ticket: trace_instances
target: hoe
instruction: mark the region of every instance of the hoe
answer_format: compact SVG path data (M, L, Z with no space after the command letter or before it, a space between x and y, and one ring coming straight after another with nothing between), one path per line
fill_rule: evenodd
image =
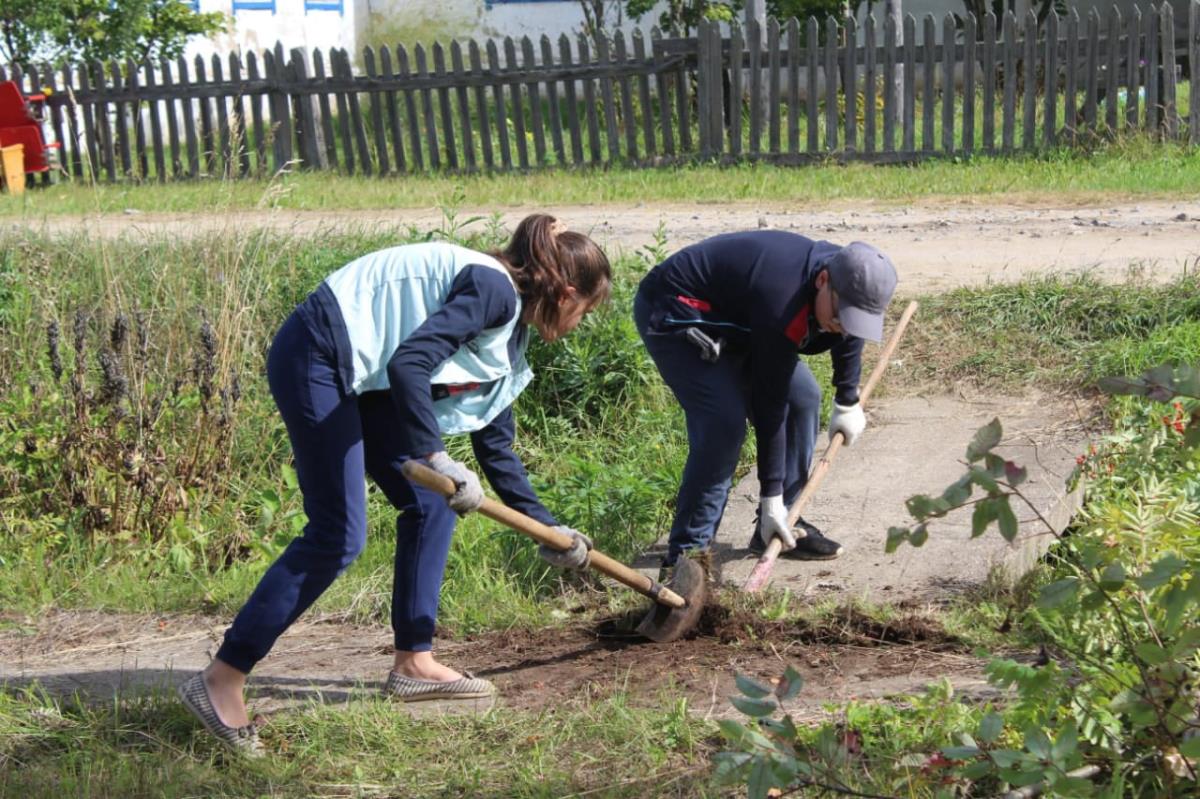
M706 577L700 565L692 559L680 557L668 587L594 549L589 553L588 566L594 570L614 579L653 600L654 604L637 628L638 633L655 642L664 643L679 639L698 623L706 596ZM571 548L572 538L486 496L477 512L552 548L563 551ZM446 497L452 496L457 488L453 481L418 462L410 460L403 464L403 472L408 479Z

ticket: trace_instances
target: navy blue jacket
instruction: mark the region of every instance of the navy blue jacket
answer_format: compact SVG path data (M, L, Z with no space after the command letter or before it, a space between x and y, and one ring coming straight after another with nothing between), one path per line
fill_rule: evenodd
M757 439L759 480L763 494L769 497L782 491L785 438L783 424L790 381L798 354L831 353L835 400L844 405L857 403L863 339L819 330L814 313L815 278L841 246L782 231L765 230L718 235L682 249L654 268L642 282L653 302L652 328L661 333L698 325L713 337L725 338L727 345L748 354L750 409Z
M517 309L517 295L511 283L497 270L482 266L467 266L456 277L444 304L402 342L388 362L389 385L397 415L398 435L404 443L401 455L417 458L445 449L434 413L431 377L433 370L486 328L500 327L511 320ZM558 523L536 497L523 465L512 449L516 430L511 407L484 428L470 434L474 452L484 475L505 504L552 527ZM337 359L343 382L351 372L349 341L337 302L330 290L323 283L300 308L312 332ZM509 343L510 353L516 350L521 337L528 335L528 327L518 324Z

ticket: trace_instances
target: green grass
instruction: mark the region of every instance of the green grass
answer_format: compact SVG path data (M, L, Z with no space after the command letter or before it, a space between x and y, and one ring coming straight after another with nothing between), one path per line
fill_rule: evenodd
M976 157L962 163L940 158L915 165L875 166L860 164L781 167L764 164L721 167L704 164L674 168L549 170L520 174L435 175L421 174L381 179L298 172L279 176L274 180L202 180L164 185L83 185L64 183L15 197L0 197L0 215L30 219L66 214L141 212L229 212L246 209L343 210L410 208L450 205L489 210L517 207L640 202L719 203L745 200L813 205L835 201L865 200L893 203L977 196L993 199L1055 196L1056 201L1127 197L1191 197L1200 183L1200 150L1135 138L1097 146L1094 151L1057 150L1035 155Z
M259 763L234 762L205 736L197 735L195 724L166 690L139 697L129 696L98 706L53 699L36 692L0 692L0 796L134 797L506 797L551 798L587 793L612 797L725 795L709 777L706 761L715 727L692 716L683 700L664 694L661 703L634 703L620 690L607 695L570 697L543 713L499 709L480 717L448 716L417 719L397 704L369 697L342 704L313 704L273 715L263 737L273 756Z
M1200 275L1192 271L1161 285L1147 284L1134 277L1123 283L1105 283L1087 274L1030 278L1013 284L966 288L923 298L920 319L905 339L908 360L917 379L931 379L941 383L967 379L987 387L1012 388L1027 386L1071 391L1092 386L1099 378L1110 375L1133 375L1164 361L1194 361L1200 353Z
M274 327L322 276L359 253L399 241L396 235L347 233L310 239L255 235L144 244L14 235L0 256L1 406L11 425L2 431L0 477L8 491L0 501L0 556L7 571L0 592L6 607L32 612L55 606L234 613L270 559L296 533L300 497L285 479L289 448L261 375L261 358ZM627 311L636 279L656 256L645 250L620 260L614 300L562 343L534 348L532 356L539 378L518 402L518 448L546 505L560 518L592 534L600 548L622 560L631 559L666 528L686 449L681 414L641 348ZM1105 284L1088 277L1042 278L924 297L920 321L905 340L914 379L944 385L967 379L983 386L1080 390L1106 374L1135 373L1164 359L1187 359L1200 350L1200 293L1193 275L1167 285ZM238 371L241 393L221 479L181 487L188 502L153 524L128 518L88 533L81 514L87 504L119 509L119 495L98 491L121 457L93 455L95 497L84 503L46 492L63 483L58 447L69 429L72 317L79 307L101 311L109 322L92 322L86 381L100 380L94 358L116 309L147 309L152 355L141 373L144 406L178 379L184 388L173 423L156 439L171 457L180 458L207 417L197 411L194 375L200 307L207 307L220 339L219 376ZM476 516L459 524L447 573L441 621L459 633L541 623L546 605L575 603L573 586L541 563L528 540ZM367 550L321 600L315 611L366 622L386 620L392 566L393 512L377 491L371 491ZM59 320L67 376L56 382L49 373L45 331L49 320ZM100 408L81 429L103 441L128 437L128 425L105 416ZM829 383L828 358L809 358L821 385ZM754 463L753 436L749 436L739 475ZM454 452L469 459L465 440L449 439Z

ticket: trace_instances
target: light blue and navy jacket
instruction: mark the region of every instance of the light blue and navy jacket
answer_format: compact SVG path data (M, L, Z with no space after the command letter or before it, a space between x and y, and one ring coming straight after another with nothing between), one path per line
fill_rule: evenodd
M493 257L449 243L437 242L400 246L375 252L353 261L328 277L298 309L311 331L335 359L343 389L348 395L389 390L395 404L402 457L422 457L443 449L442 434L469 433L480 468L505 503L549 525L557 523L536 498L523 465L512 450L515 429L511 405L533 376L525 355L529 329L520 321L522 301L506 268Z
M783 231L751 231L714 236L676 252L644 277L640 290L652 302L651 328L655 333L666 334L695 326L748 355L750 403L757 441L759 476L763 494L769 496L782 490L785 437L783 424L789 387L798 354L831 353L836 402L847 405L857 402L863 339L819 330L814 314L815 278L841 246Z

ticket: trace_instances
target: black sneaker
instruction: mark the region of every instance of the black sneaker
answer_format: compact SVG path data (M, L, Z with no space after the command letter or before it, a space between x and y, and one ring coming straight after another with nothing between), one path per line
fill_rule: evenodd
M844 549L839 543L827 537L814 525L801 518L794 527L797 537L797 544L793 549L782 551L778 557L795 560L830 560L838 558ZM761 556L767 549L758 533L757 520L755 529L748 546L749 551L756 556Z

